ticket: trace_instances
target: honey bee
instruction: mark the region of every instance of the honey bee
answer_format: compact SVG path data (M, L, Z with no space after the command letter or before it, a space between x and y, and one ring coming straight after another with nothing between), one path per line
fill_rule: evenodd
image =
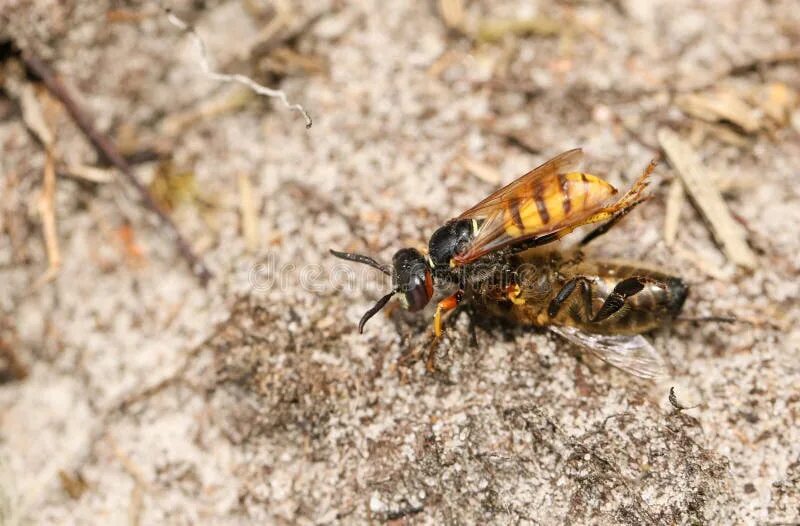
M497 316L521 324L547 328L612 365L641 377L652 378L665 374L664 362L642 334L665 324L679 315L689 290L684 280L640 263L595 260L585 257L581 248L603 234L648 197L644 193L656 161L652 162L627 192L615 200L618 191L602 178L577 170L583 151L574 149L557 156L495 192L435 231L429 240L427 255L411 247L397 250L389 267L367 256L330 250L335 257L367 264L392 277L393 288L362 316L358 328L362 333L365 323L397 295L405 310L420 311L431 301L435 288L452 287L455 291L437 303L433 321L434 343L442 336L442 316L466 301L475 311ZM545 247L582 226L601 223L568 252Z

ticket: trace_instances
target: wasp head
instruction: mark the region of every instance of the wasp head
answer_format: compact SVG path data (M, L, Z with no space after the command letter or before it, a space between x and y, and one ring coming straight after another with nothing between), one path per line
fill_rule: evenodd
M378 302L363 315L359 323L359 332L363 332L363 328L367 321L383 308L394 295L399 294L401 305L409 311L418 311L424 308L430 300L433 294L433 280L430 267L424 256L418 250L411 248L405 248L394 253L392 266L388 267L379 263L372 258L358 254L340 252L331 250L331 254L338 258L366 264L381 271L385 274L391 276L393 288L390 292L378 300Z
M418 250L411 248L405 248L396 252L393 258L393 266L392 277L394 288L401 294L400 298L402 306L410 311L418 311L424 308L430 300L433 294L433 281L430 268L425 258Z

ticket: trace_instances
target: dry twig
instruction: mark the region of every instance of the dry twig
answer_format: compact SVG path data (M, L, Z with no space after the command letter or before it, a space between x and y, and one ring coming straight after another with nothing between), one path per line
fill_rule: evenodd
M210 271L196 254L167 213L157 204L148 190L139 180L128 163L119 152L114 144L108 136L99 132L93 125L89 116L78 104L61 81L46 63L29 51L22 51L22 58L28 69L40 79L46 87L64 106L76 124L88 139L100 156L121 171L137 191L144 205L152 211L169 230L181 254L189 263L192 270L204 285L213 276Z
M495 167L465 156L458 157L458 163L469 173L489 184L496 185L501 182L501 175Z
M247 174L241 173L238 178L240 198L240 203L242 226L242 231L247 250L251 252L255 252L259 249L258 219L252 185Z
M56 176L52 149L47 149L43 177L42 191L38 203L38 209L42 219L46 251L48 259L48 268L35 284L34 289L53 280L57 275L61 265L61 258L56 225L55 200Z
M207 119L238 110L250 101L253 96L251 91L239 86L235 86L230 89L204 101L195 107L173 113L165 117L160 126L163 133L170 137L174 137L178 135L185 129L203 119Z
M51 281L57 276L61 263L61 258L56 226L55 203L56 178L54 154L55 137L46 120L41 105L38 100L34 88L29 83L20 87L17 94L22 112L23 120L30 131L34 134L45 150L45 165L43 171L41 193L38 200L37 206L42 222L45 245L48 261L48 267L44 274L34 284L35 289Z
M756 256L747 244L745 231L732 217L720 193L714 185L710 172L702 165L697 154L688 143L668 129L661 129L658 134L659 140L671 163L683 182L684 186L706 219L716 239L721 245L729 259L736 264L751 269L757 266Z
M145 476L139 467L122 449L117 443L113 436L109 434L107 436L107 440L115 457L119 460L123 468L131 477L134 480L135 484L145 491L149 491L150 485Z
M697 154L690 145L667 128L658 131L658 140L681 179L685 188L707 220L715 237L730 260L740 266L751 269L756 267L756 256L747 244L744 229L733 218L718 189L714 186L709 171L701 164Z
M111 183L114 179L114 174L111 170L94 166L81 164L64 165L58 170L58 175L77 179L97 184Z
M683 184L679 178L675 178L671 184L667 198L664 225L664 238L667 246L672 246L676 240L680 217L681 210L685 197Z

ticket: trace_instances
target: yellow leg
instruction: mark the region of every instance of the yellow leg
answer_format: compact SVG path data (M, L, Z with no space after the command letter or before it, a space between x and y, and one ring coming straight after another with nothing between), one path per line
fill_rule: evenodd
M442 300L437 304L437 308L434 317L434 336L429 349L428 357L426 361L426 369L430 372L435 372L435 356L436 346L443 332L442 321L443 314L456 308L463 297L463 292L459 290L455 293Z
M442 315L446 312L455 309L458 305L462 298L462 291L458 291L455 293L442 300L437 304L437 308L434 317L434 334L437 339L443 334L442 322Z

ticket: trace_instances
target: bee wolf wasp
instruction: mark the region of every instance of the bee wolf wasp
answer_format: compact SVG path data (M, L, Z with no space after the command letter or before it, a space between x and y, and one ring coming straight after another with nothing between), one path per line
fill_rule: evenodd
M643 194L655 165L653 160L627 193L617 198L618 190L601 178L575 169L582 158L582 150L572 149L557 156L495 192L435 231L429 241L427 255L411 247L395 252L391 266L383 265L367 256L330 250L336 257L369 265L391 276L393 288L362 316L358 326L361 333L365 324L396 295L405 309L418 312L430 302L435 288L452 287L456 291L438 302L433 321L434 343L442 335L442 315L466 301L474 310L526 325L546 327L612 365L642 377L651 378L665 374L663 361L642 334L669 322L680 313L689 289L682 279L638 263L586 259L581 248L610 229L648 196ZM558 241L578 227L599 223L570 251L535 249Z

